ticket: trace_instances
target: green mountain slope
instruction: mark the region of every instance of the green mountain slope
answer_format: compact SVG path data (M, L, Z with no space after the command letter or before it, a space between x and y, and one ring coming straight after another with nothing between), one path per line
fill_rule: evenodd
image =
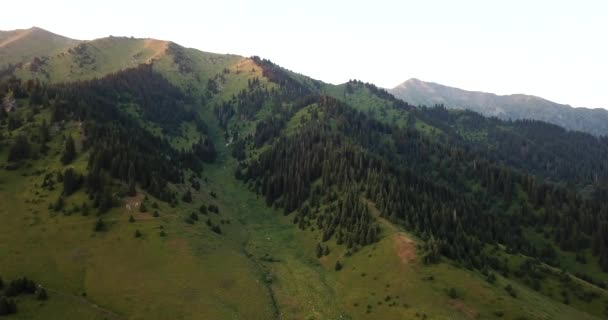
M16 319L506 319L604 319L607 301L604 240L606 167L599 161L606 153L607 141L584 134L575 134L541 122L505 122L472 113L414 107L369 84L354 81L341 86L328 85L284 69L264 59L206 53L161 41L112 37L88 42L51 58L37 71L20 68L10 72L22 80L0 81L0 101L16 101L16 112L0 112L0 273L5 285L0 297L17 303ZM26 292L9 296L10 281L25 276L45 288L50 298L42 302ZM572 148L576 148L578 169L572 172Z
M78 44L80 41L67 38L36 27L29 28L31 29L4 31L0 31L0 70L6 67L10 64L16 64L32 60L37 57L40 58L53 55L58 54Z
M555 103L538 97L518 94L502 96L483 92L468 91L430 82L426 82L416 79L411 79L389 90L395 96L415 105L421 105L432 106L440 104L450 108L471 110L490 117L497 117L503 119L531 119L543 121L555 124L571 130L586 132L597 135L608 135L608 111L601 109L574 108L570 106Z

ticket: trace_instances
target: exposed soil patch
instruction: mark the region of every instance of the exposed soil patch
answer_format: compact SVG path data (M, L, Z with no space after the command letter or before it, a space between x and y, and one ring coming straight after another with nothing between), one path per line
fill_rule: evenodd
M125 209L129 212L138 212L139 208L139 207L143 201L144 197L145 196L141 193L136 193L136 195L132 197L126 197L125 200Z
M416 249L415 242L407 237L407 236L401 233L396 233L393 238L394 240L394 245L395 251L399 257L403 265L405 266L416 258Z
M464 301L456 299L451 299L449 303L452 307L460 312L470 319L477 319L479 318L479 314L475 309L468 305L464 303Z

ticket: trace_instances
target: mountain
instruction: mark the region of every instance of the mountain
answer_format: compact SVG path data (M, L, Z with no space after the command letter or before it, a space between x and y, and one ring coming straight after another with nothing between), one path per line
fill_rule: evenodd
M33 28L8 31L0 31L0 70L10 64L15 64L26 61L29 61L36 57L48 56L60 53L73 46L81 42L80 41L67 38L36 27L31 27Z
M337 87L288 70L262 58L207 53L168 41L118 37L79 42L65 49L19 60L16 65L0 72L0 100L5 108L0 108L0 313L18 319L561 319L604 319L608 297L608 166L608 139L538 121L505 121L466 110L416 107L371 84L353 80Z
M603 109L574 108L568 105L558 104L535 96L516 94L503 96L490 93L463 90L431 82L426 82L416 79L410 79L388 91L397 97L415 105L421 105L432 106L438 104L442 104L449 108L471 110L490 117L497 117L503 119L533 119L555 124L570 130L586 132L596 135L608 135L608 111Z

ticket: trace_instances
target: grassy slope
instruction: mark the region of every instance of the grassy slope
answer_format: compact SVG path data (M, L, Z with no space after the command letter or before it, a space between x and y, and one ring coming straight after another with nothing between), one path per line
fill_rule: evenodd
M159 59L164 56L168 42L164 41L148 39L139 39L120 37L108 37L82 43L83 53L78 53L72 48L50 56L48 61L37 71L31 71L27 62L22 68L16 70L17 77L24 79L38 78L45 81L60 82L91 79L102 76L144 63L149 63L155 59Z
M330 241L331 255L318 260L314 256L314 248L321 236L316 231L303 231L281 225L290 223L291 219L250 200L233 201L244 203L248 212L245 225L252 229L248 251L261 258L264 269L275 278L272 287L280 309L286 319L306 319L341 318L368 319L383 318L387 319L410 318L425 313L433 318L473 318L479 316L492 316L497 311L504 311L506 319L515 319L523 315L532 318L594 318L538 294L517 282L501 278L500 284L489 285L478 274L460 269L445 263L430 267L424 266L415 258L405 263L398 257L400 232L389 224L385 222L385 233L382 241L370 248L366 248L348 259L344 257L345 249ZM213 174L226 174L222 180L226 190L242 190L242 186L229 177L236 161L222 156L224 165L220 171L212 170ZM287 134L297 129L300 120L314 105L295 114L285 130ZM452 286L466 293L462 300L450 300L445 293ZM520 292L520 299L513 299L502 288L509 282ZM345 262L345 268L339 272L332 271L337 259ZM250 194L237 191L230 199L249 198ZM272 213L260 221L254 213L259 210ZM277 262L264 262L268 254ZM425 279L431 274L436 279L431 282ZM367 304L373 305L371 312L367 314ZM384 301L387 295L394 297L388 302ZM394 301L400 306L386 306ZM259 115L267 113L263 108ZM254 231L261 228L262 234Z
M383 122L401 127L407 127L408 111L396 109L393 102L382 99L371 93L369 89L364 87L355 88L351 94L346 91L346 84L337 85L323 84L322 89L323 93L345 102L360 111L372 116L376 119ZM416 118L415 128L428 134L436 134L439 130Z
M25 61L28 61L36 57L39 57L58 54L79 43L79 41L63 37L35 27L29 29L0 32L0 70L10 63L14 64Z

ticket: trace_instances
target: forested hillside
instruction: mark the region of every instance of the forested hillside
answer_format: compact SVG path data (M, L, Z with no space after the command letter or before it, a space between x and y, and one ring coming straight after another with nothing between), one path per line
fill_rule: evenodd
M256 319L482 319L602 319L608 314L608 165L608 140L537 121L506 121L442 107L416 107L371 84L353 81L340 86L329 85L289 71L265 59L207 54L169 43L135 65L123 61L142 41L123 38L109 38L73 47L63 56L55 56L39 70L6 69L0 82L0 201L6 204L0 208L0 275L27 289L17 294L0 284L0 311L22 319L60 319L70 309L69 318L114 319L169 318ZM91 58L67 76L53 64L84 53Z

